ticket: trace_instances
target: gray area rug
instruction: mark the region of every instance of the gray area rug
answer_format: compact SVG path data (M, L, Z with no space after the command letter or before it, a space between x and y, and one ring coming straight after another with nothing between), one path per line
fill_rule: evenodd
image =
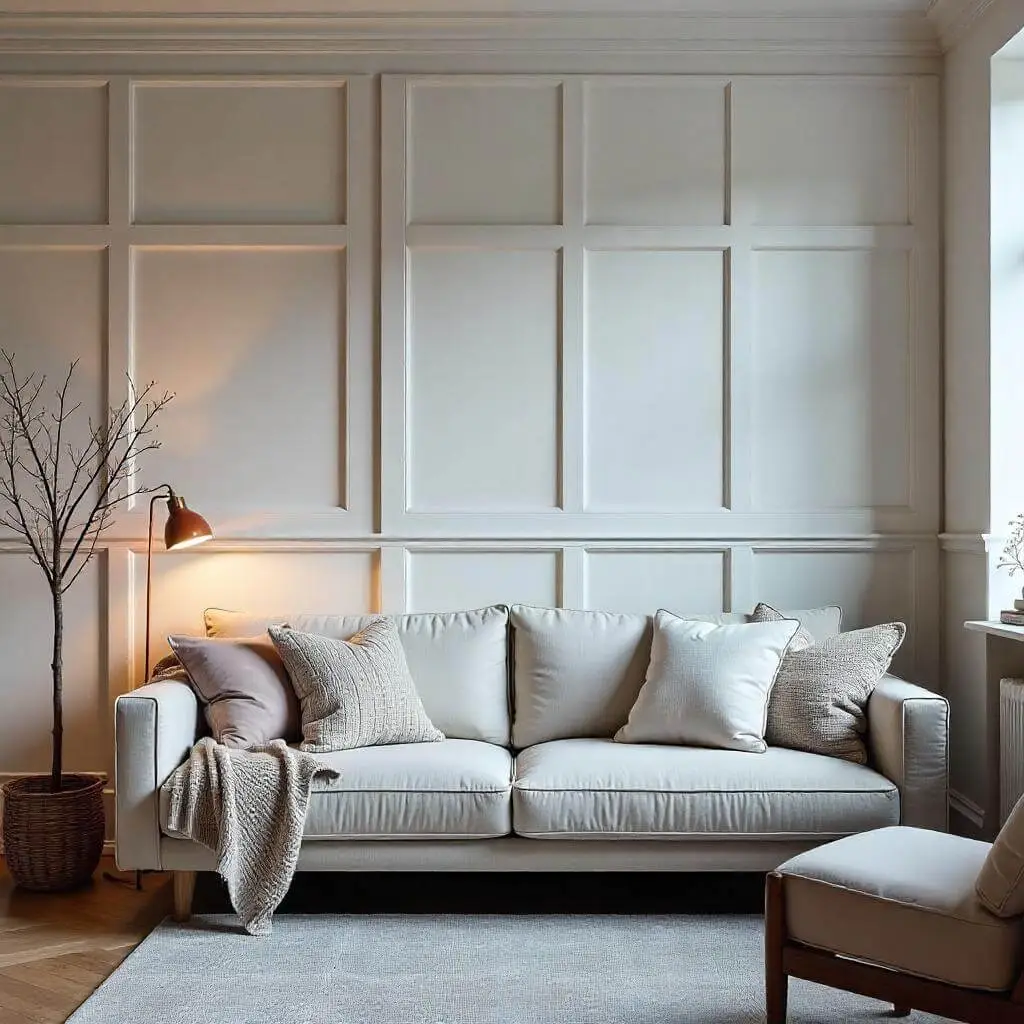
M71 1019L72 1024L393 1024L761 1024L764 1020L762 986L763 926L758 916L666 916L278 915L269 939L242 935L234 917L199 916L186 925L163 922ZM790 984L791 1024L849 1024L887 1019L886 1005L798 981ZM906 1020L919 1024L940 1019L916 1013Z

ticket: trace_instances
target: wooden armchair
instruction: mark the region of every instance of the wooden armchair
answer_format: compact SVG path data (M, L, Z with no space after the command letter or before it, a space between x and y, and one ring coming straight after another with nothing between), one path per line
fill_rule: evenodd
M766 878L765 947L767 1024L786 1023L788 978L795 977L892 1003L894 1017L906 1016L914 1009L970 1024L1024 1024L1024 977L1021 973L1024 933L1019 915L1024 908L1024 843L1014 841L1015 831L1024 840L1024 812L1015 811L994 845L922 829L894 827L849 837L794 857Z

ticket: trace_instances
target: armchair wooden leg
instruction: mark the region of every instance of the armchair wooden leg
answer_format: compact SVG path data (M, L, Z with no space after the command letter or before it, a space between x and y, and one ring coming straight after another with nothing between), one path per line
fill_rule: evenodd
M786 933L782 876L771 872L766 880L765 925L765 983L767 1024L787 1024L788 978L783 967L783 953L786 940Z
M191 910L196 878L196 873L192 871L175 871L173 877L173 919L178 922L187 922L191 915Z

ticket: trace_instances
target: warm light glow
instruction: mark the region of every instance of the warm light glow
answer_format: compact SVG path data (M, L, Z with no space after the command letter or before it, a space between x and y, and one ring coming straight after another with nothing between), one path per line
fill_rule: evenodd
M179 550L199 545L213 538L213 534L207 534L189 538L173 545L167 550Z

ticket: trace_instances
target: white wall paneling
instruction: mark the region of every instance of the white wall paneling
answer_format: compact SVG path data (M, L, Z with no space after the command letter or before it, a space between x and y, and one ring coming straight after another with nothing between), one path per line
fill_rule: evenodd
M934 683L938 609L935 534L939 524L937 86L929 59L806 55L796 63L814 75L736 74L737 69L784 67L778 56L630 55L595 38L577 53L503 45L496 59L469 46L398 56L316 54L75 55L75 67L102 73L0 78L0 342L52 374L77 354L86 409L120 396L126 370L178 392L163 421L163 449L142 467L144 483L170 482L213 522L218 540L191 553L156 555L153 634L158 652L168 630L199 630L203 606L217 603L257 611L432 610L514 601L624 610L749 610L760 597L791 605L840 600L858 622L904 616L914 631L901 667ZM142 659L145 506L142 501L120 520L93 575L79 585L72 706L81 724L68 751L74 767L109 771L110 700L136 682ZM19 655L0 668L0 701L20 700L29 675L47 676L46 611L32 600L7 614ZM46 766L44 705L26 704L26 713L0 722L0 773ZM0 574L27 588L21 556L3 554ZM687 74L613 74L613 70L676 67Z
M133 80L128 97L128 185L123 195L129 283L127 364L140 379L155 379L178 395L162 420L164 432L174 438L146 465L146 481L170 481L216 524L218 535L332 536L371 533L374 527L373 326L375 147L376 102L371 83L364 78L253 78Z
M788 537L931 531L938 527L937 85L928 78L459 76L384 76L382 118L382 523L394 536ZM459 112L441 126L439 109Z

